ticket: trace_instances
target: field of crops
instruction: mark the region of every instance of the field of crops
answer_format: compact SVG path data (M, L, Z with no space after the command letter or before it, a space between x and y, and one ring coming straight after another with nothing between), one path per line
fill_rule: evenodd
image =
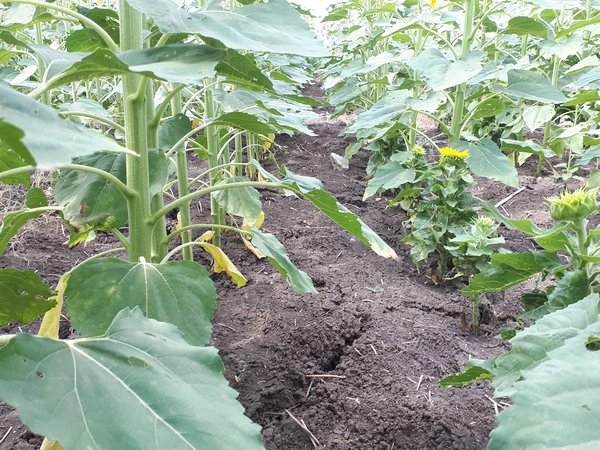
M597 276L600 253L597 191L600 186L599 67L600 3L594 0L337 1L318 14L286 0L213 2L182 0L72 1L0 1L0 402L0 449L359 449L433 449L594 448L599 439L600 320Z

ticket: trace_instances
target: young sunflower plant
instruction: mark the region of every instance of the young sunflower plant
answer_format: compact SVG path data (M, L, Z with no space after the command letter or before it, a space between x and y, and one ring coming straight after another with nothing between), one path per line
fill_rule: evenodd
M487 361L472 359L461 373L441 379L442 387L462 386L478 380L491 380L496 397L510 397L512 404L497 416L499 426L492 431L487 448L493 450L511 448L593 448L600 438L600 433L595 425L598 419L595 400L600 394L600 386L597 375L600 368L600 329L599 299L600 285L596 279L600 272L600 227L589 229L590 217L600 210L596 189L583 189L547 199L549 213L555 224L549 230L540 229L528 220L509 220L487 204L486 209L507 227L520 230L530 236L543 250L524 253L508 253L492 255L490 261L462 292L472 296L487 292L502 291L526 281L533 276L554 281L544 290L539 289L523 294L524 313L521 319L528 319L532 324L522 329L504 329L501 333L502 338L510 342L511 350Z

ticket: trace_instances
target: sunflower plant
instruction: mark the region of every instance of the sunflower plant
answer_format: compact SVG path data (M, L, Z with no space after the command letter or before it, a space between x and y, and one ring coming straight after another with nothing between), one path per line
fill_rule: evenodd
M399 205L407 212L408 218L403 225L406 236L403 241L411 246L411 256L417 268L433 254L438 254L439 262L433 278L437 281L443 280L452 264L453 256L448 248L452 248L452 239L464 234L464 230L476 218L479 205L468 190L475 182L466 161L469 156L469 151L446 147L439 149L439 155L430 161L422 147L415 146L410 152L403 152L393 156L391 161L381 167L370 181L364 195L365 199L376 193L392 189L398 191L394 199L390 201L389 206Z
M599 208L596 189L583 189L547 199L549 214L555 223L549 230L540 229L528 220L510 220L491 207L485 208L507 227L520 230L529 235L543 250L523 253L508 253L492 255L490 262L462 292L472 296L480 296L482 292L502 291L519 284L535 275L553 282L544 290L540 289L525 293L523 297L524 317L530 319L533 324L520 330L503 331L502 338L510 341L511 349L493 359L469 361L462 373L449 376L440 381L442 387L462 386L478 380L491 380L495 397L510 397L512 405L497 416L499 426L491 432L487 449L526 448L593 448L600 435L593 425L597 422L594 399L600 391L597 376L600 360L598 345L600 333L599 297L600 287L596 279L599 273L600 253L600 227L590 228L590 218Z
M553 278L554 282L544 289L537 288L523 293L523 308L525 317L536 320L550 312L561 309L580 300L593 292L600 292L600 287L596 280L600 267L600 227L589 229L589 217L597 213L600 206L597 200L597 189L580 189L547 199L548 212L555 225L548 230L539 228L529 220L512 220L505 217L490 205L485 206L493 215L507 227L520 230L530 236L543 250L523 253L512 253L493 255L491 260L463 291L467 296L485 292L494 292L503 291L536 276L541 280Z

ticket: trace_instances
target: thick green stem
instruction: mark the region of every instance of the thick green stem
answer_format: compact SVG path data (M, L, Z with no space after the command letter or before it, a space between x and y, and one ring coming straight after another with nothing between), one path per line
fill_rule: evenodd
M237 133L235 137L235 165L233 169L234 176L240 176L242 173L241 164L243 164L243 150L242 133Z
M555 54L552 58L553 66L552 78L551 79L552 85L556 87L558 83L558 78L560 67L560 60ZM552 128L552 120L550 120L545 124L544 131L543 146L545 149L548 145L551 136ZM539 160L536 175L539 176L542 170L545 158L543 153L539 153Z
M413 116L411 119L408 143L409 149L415 148L416 143L418 116L418 112L415 111ZM416 34L414 40L414 48L415 56L418 56L422 50L424 43L423 34L423 30L419 28L416 30ZM419 89L416 83L412 90L412 96L415 98L419 98ZM418 75L415 70L413 74L413 79L415 82L418 81Z
M573 221L573 229L577 236L578 250L578 256L588 256L588 242L587 227L588 221L584 218L577 220ZM587 271L588 279L591 271L592 264L588 263L579 257L577 263L578 267Z
M466 83L462 83L456 87L456 93L452 119L451 123L449 141L454 142L458 141L460 138L463 122L465 101ZM471 49L472 42L474 38L473 22L474 22L476 7L476 0L465 0L465 15L462 33L463 37L461 52L461 56L466 55Z
M40 83L43 83L46 77L47 68L45 62L42 57L38 55L37 60L39 75ZM43 40L42 27L41 23L36 23L35 26L36 44L43 45ZM42 95L41 102L46 105L51 105L51 98L50 93L46 91Z
M464 106L465 100L466 88L466 84L462 83L456 87L455 100L451 124L450 128L449 141L451 143L460 140L461 131L463 123Z
M127 185L136 195L128 201L129 233L130 244L129 255L131 261L137 261L142 257L148 260L152 260L152 227L149 223L150 211L147 122L145 98L145 91L140 92L139 88L142 83L142 76L137 74L126 74L122 77L124 112L124 119L126 131L126 147L135 152L137 156L127 155ZM123 51L139 49L143 48L142 31L142 14L130 7L127 2L121 0L119 4L120 18L120 43Z
M179 211L179 223L181 227L187 230L181 233L182 243L185 245L182 247L183 251L182 255L184 260L193 261L193 256L192 247L188 245L192 240L191 232L188 227L191 223L190 202L188 201L181 204ZM188 174L187 155L186 157L185 145L181 145L176 151L178 191L180 197L184 197L189 194ZM181 94L173 96L171 103L172 114L174 115L182 113L182 107Z
M219 128L215 125L206 126L205 132L207 139L207 150L209 167L210 171L209 175L211 187L216 185L221 179L221 171L215 168L219 165L218 155L220 150L219 139ZM210 123L216 116L216 110L217 106L213 98L213 93L212 89L206 89L205 94L205 100L204 123ZM215 197L211 195L211 220L214 225L224 225L222 220L223 216L221 212L221 208ZM220 247L220 243L221 229L216 226L214 230L215 234L213 240L215 246ZM205 84L210 84L212 80L205 80Z
M166 223L164 215L158 221L152 228L152 263L158 263L168 253L168 246L166 242ZM146 116L149 122L155 113L154 102L154 86L151 82L146 84ZM158 137L158 126L154 127L148 125L147 140L148 138L148 148L159 148ZM163 192L159 192L152 197L150 206L151 214L163 208L164 206Z
M246 132L246 145L247 161L254 159L259 160L260 156L257 151L259 146L257 137L255 133L251 132ZM256 171L255 167L251 165L246 168L247 176L251 179L255 179L256 175Z

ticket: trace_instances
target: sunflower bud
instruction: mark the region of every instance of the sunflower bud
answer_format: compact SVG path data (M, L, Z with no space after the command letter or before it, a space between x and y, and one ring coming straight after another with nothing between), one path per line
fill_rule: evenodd
M596 197L597 190L587 191L580 189L570 193L564 193L559 197L552 197L548 199L550 215L553 220L558 221L570 221L579 220L587 217L598 208Z
M497 235L498 224L495 221L495 220L486 216L480 216L475 219L474 224L475 229L477 230L480 235L487 236L493 236Z
M412 148L412 152L414 156L419 157L423 156L425 155L425 151L423 148L423 147L417 145Z

